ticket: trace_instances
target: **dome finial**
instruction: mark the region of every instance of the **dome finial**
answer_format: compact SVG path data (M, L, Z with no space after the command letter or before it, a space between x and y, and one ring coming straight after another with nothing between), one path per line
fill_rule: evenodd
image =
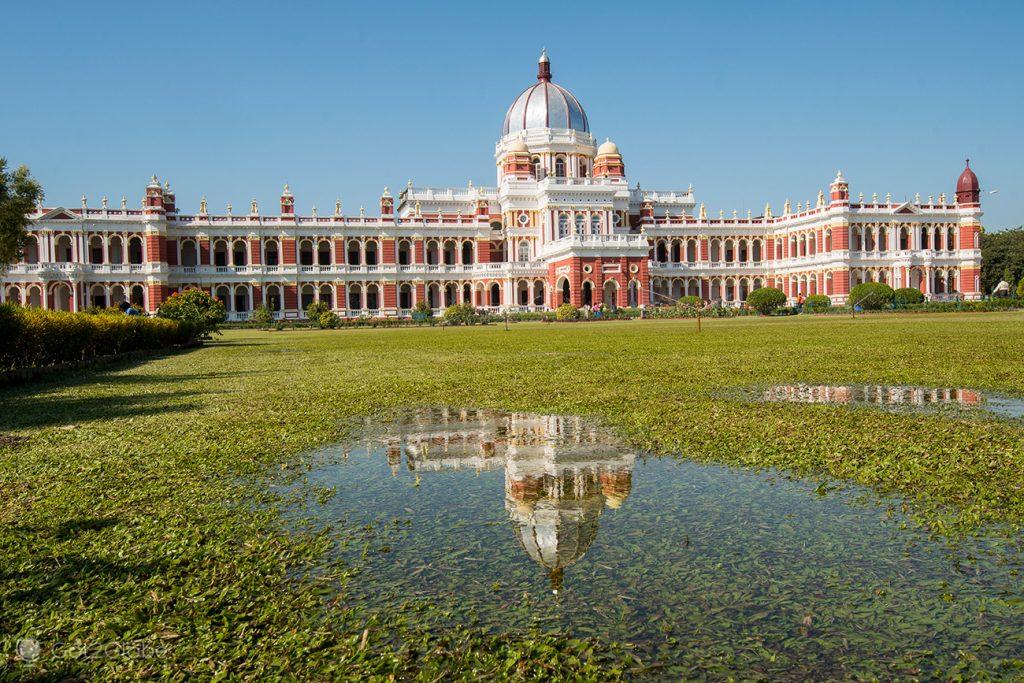
M538 75L537 77L539 81L547 82L551 82L551 74L550 61L545 48L543 48L538 62Z

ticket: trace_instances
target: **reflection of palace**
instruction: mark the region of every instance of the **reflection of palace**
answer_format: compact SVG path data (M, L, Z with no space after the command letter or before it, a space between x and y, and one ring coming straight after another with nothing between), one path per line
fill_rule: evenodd
M764 393L764 400L771 401L811 403L898 405L917 406L952 404L963 406L979 406L983 401L983 396L977 391L966 389L906 387L899 386L865 385L835 386L794 384L769 387Z
M340 201L320 215L314 207L301 214L287 184L273 212L253 201L235 211L210 212L204 198L196 211L179 210L173 190L154 176L144 191L141 208L122 197L119 206L95 205L40 207L31 215L33 226L23 259L0 278L0 297L34 306L73 310L131 299L151 312L172 292L198 287L224 300L233 319L247 319L255 306L266 305L276 316L297 318L314 299L345 315L407 315L421 301L436 309L462 302L494 310L545 310L567 302L577 305L641 306L670 304L685 294L738 306L754 288L774 285L791 297L822 293L841 304L857 282L876 281L920 289L929 299L979 298L981 207L978 177L965 167L952 191L906 200L853 193L842 174L798 201L752 213L711 216L689 188L658 191L627 182L625 161L616 143L595 139L580 100L554 81L546 53L539 61L536 80L511 103L494 150L495 186L425 187L410 183L394 196L385 188L374 214L343 214Z
M505 469L505 504L517 538L529 556L549 571L554 591L560 589L564 569L582 557L597 536L599 517L605 507L617 509L630 494L635 455L578 418L467 411L430 411L394 427L385 438L388 461L395 473L402 465L417 473L467 469L484 470Z

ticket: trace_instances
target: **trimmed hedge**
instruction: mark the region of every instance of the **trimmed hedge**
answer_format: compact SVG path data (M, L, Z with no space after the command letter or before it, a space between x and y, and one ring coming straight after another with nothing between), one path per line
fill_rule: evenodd
M195 342L199 335L196 325L183 321L118 314L96 314L63 312L21 307L11 303L0 304L0 339L4 340L0 348L0 371L45 367L65 363L74 363L117 354L187 345Z

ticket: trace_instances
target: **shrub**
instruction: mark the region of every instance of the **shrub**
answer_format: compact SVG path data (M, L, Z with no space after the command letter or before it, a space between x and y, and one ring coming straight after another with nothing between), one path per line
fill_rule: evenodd
M331 311L324 311L317 319L317 323L321 329L333 329L338 327L341 320L338 315Z
M915 288L901 288L894 291L894 295L893 302L897 305L903 306L904 305L919 304L924 302L924 294L919 290Z
M447 307L443 315L443 319L446 324L455 325L470 325L478 322L478 316L475 308L468 302L463 304L457 304Z
M698 296L694 295L689 295L687 296L683 296L678 299L676 303L676 307L693 308L701 308L703 305L702 299Z
M325 302L317 301L313 301L305 308L305 312L308 319L315 322L319 320L322 315L330 310L330 307Z
M419 300L412 309L412 314L418 314L429 319L433 315L433 311L429 305L425 300Z
M809 312L822 311L829 309L833 303L828 295L821 294L807 296L804 303L804 310Z
M174 294L161 304L157 315L162 318L185 321L192 325L198 330L199 338L209 338L211 334L216 333L220 326L227 319L227 313L223 302L198 289L192 289Z
M560 321L578 320L580 317L580 313L579 309L570 303L560 305L556 310L556 319Z
M1022 277L1016 288L1016 296L1019 298L1024 298L1024 277Z
M251 317L251 321L261 326L269 326L273 321L273 315L269 308L264 305L260 305L254 309Z
M747 297L746 301L747 305L758 311L761 315L769 315L775 310L782 306L786 303L786 296L783 291L775 288L765 287L753 290Z
M98 315L25 308L7 303L0 305L0 337L4 342L0 347L0 369L5 370L48 366L63 363L89 360L99 356L184 345L194 342L202 333L200 327L190 321L122 315Z
M888 307L894 299L894 289L884 283L872 282L857 284L850 291L848 300L851 306L859 306L865 310L877 310Z

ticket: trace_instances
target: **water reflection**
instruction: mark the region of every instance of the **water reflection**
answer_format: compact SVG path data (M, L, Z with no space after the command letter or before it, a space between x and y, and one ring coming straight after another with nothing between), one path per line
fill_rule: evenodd
M773 680L831 680L978 677L958 668L965 662L978 663L984 672L1024 658L1023 537L982 534L953 550L899 513L899 500L882 500L855 486L821 497L817 482L667 458L639 457L581 419L470 411L402 412L389 422L371 421L352 439L318 452L304 485L317 496L313 514L338 533L337 558L355 571L339 588L345 604L360 605L390 624L397 619L434 631L467 625L499 633L549 633L629 643L642 661L665 667L652 673L674 681L698 677ZM560 587L564 573L567 589L552 598L549 590Z
M597 536L600 516L605 508L618 509L630 494L635 455L613 439L577 417L541 416L517 413L495 413L487 411L436 409L416 412L392 424L381 437L393 476L403 467L418 475L464 470L486 471L504 469L505 508L515 535L525 552L548 571L553 592L561 589L565 569L583 557Z
M985 394L981 391L963 388L934 388L879 385L829 385L787 384L769 387L760 394L759 399L770 402L786 402L849 405L872 405L878 407L901 407L921 409L941 408L945 406L968 410L979 409L1007 417L1024 417L1024 399Z

